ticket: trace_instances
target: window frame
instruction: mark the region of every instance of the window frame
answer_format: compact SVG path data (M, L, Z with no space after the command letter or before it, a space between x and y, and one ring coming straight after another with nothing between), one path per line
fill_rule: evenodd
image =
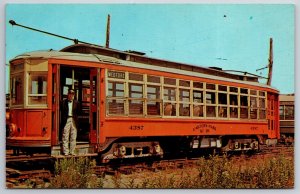
M26 74L26 82L25 86L26 90L26 106L29 107L48 107L48 97L47 99L48 93L49 81L48 76L48 72L46 71L27 71ZM29 93L29 89L30 83L29 83L31 75L32 76L37 76L40 75L45 76L46 80L46 93L44 94L35 94ZM29 102L29 98L32 97L45 97L45 103L37 104L30 104Z
M26 102L24 94L26 87L26 83L24 77L24 71L20 71L22 72L19 72L11 74L10 83L10 107L17 107L15 108L19 107L23 107L26 103L24 102ZM22 95L21 97L22 101L19 103L14 103L13 105L13 92L17 92L16 91L15 87L13 87L13 79L19 77L21 78L22 88L21 86L20 91ZM17 98L17 93L16 96L15 98Z

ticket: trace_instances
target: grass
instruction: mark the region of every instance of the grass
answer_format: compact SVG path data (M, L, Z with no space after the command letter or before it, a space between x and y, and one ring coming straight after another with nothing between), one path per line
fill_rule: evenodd
M55 177L50 181L50 185L49 188L101 188L103 185L101 181L103 179L99 179L95 174L93 168L96 164L96 162L92 161L87 158L77 158L79 159L71 158L64 158L64 159L56 161L55 166Z
M246 160L238 162L224 157L211 156L209 159L200 158L194 166L181 169L172 169L156 172L151 172L145 171L141 173L136 173L129 175L118 174L114 176L98 177L94 174L93 167L96 163L87 159L64 159L56 163L55 170L56 170L55 177L51 180L51 184L50 188L171 188L194 188L205 189L246 188L294 188L294 161L286 158L282 155L272 158L267 158L263 160Z

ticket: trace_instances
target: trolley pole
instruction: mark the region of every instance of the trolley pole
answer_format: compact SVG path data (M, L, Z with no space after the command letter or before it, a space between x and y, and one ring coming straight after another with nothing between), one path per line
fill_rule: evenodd
M19 24L17 24L14 20L10 20L9 23L13 26L17 26L28 29L34 31L42 33L53 36L64 39L69 40L74 42L74 44L78 44L81 43L95 46L99 46L100 45L92 44L87 42L81 41L77 39L74 38L74 39L67 37L52 33L45 31L44 31L37 29L26 26Z

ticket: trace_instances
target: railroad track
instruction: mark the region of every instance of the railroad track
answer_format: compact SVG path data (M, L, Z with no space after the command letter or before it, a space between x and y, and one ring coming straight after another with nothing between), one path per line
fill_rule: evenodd
M126 175L131 174L135 172L150 171L154 172L159 171L170 169L181 169L187 167L192 167L196 165L199 160L201 156L194 158L172 158L160 160L151 160L151 159L144 161L123 161L119 163L111 163L98 165L94 167L94 171L96 175L101 176L109 175L126 174ZM28 169L24 170L19 170L6 167L6 172L7 184L11 185L16 182L19 182L25 179L30 179L34 178L40 180L50 180L53 175L53 170L49 169L38 169L32 170ZM294 157L294 147L292 146L279 145L274 147L265 147L262 151L252 155L236 155L230 156L229 160L237 160L235 161L258 159L258 158L265 159L271 157L277 156L279 154L284 154L285 157ZM34 156L7 156L7 163L21 162L20 161L28 163L38 160L49 160L54 158L48 155L40 155L42 154ZM55 158L60 159L65 157Z
M39 154L31 156L29 155L24 155L16 156L10 155L6 155L6 163L12 162L25 161L23 162L28 161L41 160L45 160L53 158L48 154Z

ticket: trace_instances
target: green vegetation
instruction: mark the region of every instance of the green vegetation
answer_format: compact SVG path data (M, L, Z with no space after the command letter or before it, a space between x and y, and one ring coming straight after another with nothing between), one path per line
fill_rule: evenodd
M55 177L51 180L49 188L101 188L103 185L101 181L103 179L99 179L94 173L93 167L96 165L95 161L91 161L87 158L77 158L79 159L72 158L66 159L68 158L64 158L64 159L56 161L55 166Z
M93 166L95 166L95 162L91 162L87 159L63 159L55 164L56 174L51 183L51 188L210 188L214 189L233 188L294 188L294 160L285 158L282 154L278 156L273 158L249 160L238 161L229 159L226 157L213 156L208 159L201 158L194 166L181 169L171 169L155 172L144 171L141 173L134 173L130 175L116 174L115 176L95 177L93 170Z

